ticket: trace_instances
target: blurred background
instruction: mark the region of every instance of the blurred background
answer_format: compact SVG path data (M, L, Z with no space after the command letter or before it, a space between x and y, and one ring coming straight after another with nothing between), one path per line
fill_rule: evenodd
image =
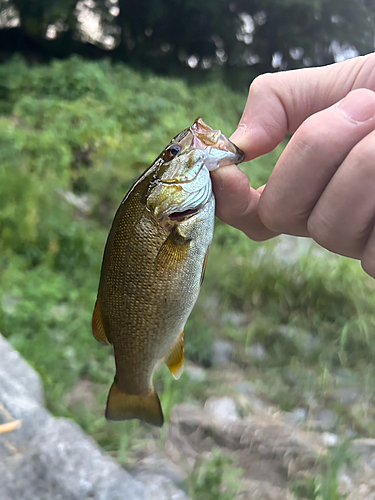
M346 441L375 439L375 348L374 283L355 261L332 255L307 240L281 237L267 243L255 243L218 220L201 295L186 328L186 371L178 382L161 365L154 378L167 421L161 431L135 421L115 424L106 422L103 415L108 390L114 376L114 361L110 350L99 345L91 335L91 316L96 295L103 249L115 210L135 179L148 167L174 135L191 124L197 116L229 136L234 131L244 107L249 84L260 73L327 64L375 50L375 1L369 0L63 0L0 0L0 331L42 376L48 409L55 415L72 418L127 470L162 461L176 468L179 483L194 500L224 500L253 498L254 483L264 498L341 499L343 488L359 489L347 468L359 458ZM271 428L264 433L263 453L245 455L240 438L229 439L228 423L246 430L246 424L263 427L270 415L284 433L290 451L294 432L323 444L324 458L318 458L308 440L303 445L313 458L308 464L294 449L293 460L273 442L268 449L266 436L272 436ZM284 146L279 146L273 153L242 166L254 187L265 183ZM372 445L359 457L370 468L375 467Z

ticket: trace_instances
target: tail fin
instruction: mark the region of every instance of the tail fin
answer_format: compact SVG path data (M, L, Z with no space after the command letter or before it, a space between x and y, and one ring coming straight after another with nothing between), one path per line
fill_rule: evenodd
M164 424L164 418L159 398L156 392L153 391L146 394L140 394L138 395L130 394L120 391L115 381L112 385L109 393L105 415L108 420L118 421L134 419L139 419L152 425L160 427Z

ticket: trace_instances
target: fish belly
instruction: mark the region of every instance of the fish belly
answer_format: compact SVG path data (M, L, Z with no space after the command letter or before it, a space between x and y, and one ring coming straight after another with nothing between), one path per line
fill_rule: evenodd
M114 350L116 365L116 380L120 390L129 394L144 394L153 389L152 376L156 364L169 350L182 331L199 294L203 264L206 253L212 239L214 219L214 198L190 227L181 228L188 243L177 245L175 250L169 252L165 250L170 231L158 226L146 211L130 237L125 242L120 233L114 237L109 266L101 301Z

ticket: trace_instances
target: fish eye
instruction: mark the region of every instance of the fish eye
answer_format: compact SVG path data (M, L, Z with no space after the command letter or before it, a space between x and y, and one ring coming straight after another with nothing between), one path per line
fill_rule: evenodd
M172 144L172 145L168 147L166 151L166 155L169 160L173 159L174 157L178 155L182 148L179 144Z

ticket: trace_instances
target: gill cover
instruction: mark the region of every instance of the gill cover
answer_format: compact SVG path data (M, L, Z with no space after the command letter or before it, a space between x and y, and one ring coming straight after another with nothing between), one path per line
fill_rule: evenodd
M241 162L244 156L243 152L222 134L220 130L214 130L204 123L199 117L193 125L176 136L166 150L167 167L161 177L155 184L147 199L147 208L153 213L156 218L167 217L176 212L183 213L196 212L208 202L212 195L212 186L209 171L214 170L219 167ZM169 159L171 150L176 154Z

